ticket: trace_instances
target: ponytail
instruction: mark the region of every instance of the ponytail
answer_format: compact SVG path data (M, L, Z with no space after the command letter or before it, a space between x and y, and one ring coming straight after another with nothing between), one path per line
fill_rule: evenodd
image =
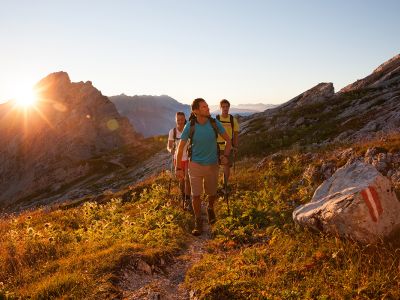
M194 112L192 111L189 118L189 122L196 119L196 116Z

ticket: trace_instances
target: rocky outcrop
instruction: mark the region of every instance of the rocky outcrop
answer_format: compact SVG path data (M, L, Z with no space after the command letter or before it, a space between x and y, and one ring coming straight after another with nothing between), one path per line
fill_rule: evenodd
M282 144L286 148L302 146L319 147L339 143L350 143L362 140L366 140L399 131L400 123L400 55L397 55L380 66L370 75L347 86L335 94L332 83L321 83L278 107L267 110L242 119L240 140L249 148L245 150L251 153L266 154L276 152ZM253 144L259 141L265 141L262 147L257 147Z
M334 88L333 83L319 83L319 84L290 100L282 107L289 107L294 108L302 106L308 104L314 104L318 103L323 102L330 98L334 95Z
M57 72L50 75L40 81L35 88L38 94L38 101L34 107L26 110L17 107L11 102L0 107L0 170L0 206L16 204L17 200L25 201L33 194L38 195L56 190L90 173L94 170L85 160L128 144L139 144L140 135L136 133L127 119L120 116L112 102L93 86L91 82L72 83L67 73L63 72Z
M364 89L369 88L377 88L381 87L384 88L389 86L394 83L398 83L400 79L400 54L398 54L375 69L372 74L349 85L340 90L339 93L344 93L356 90Z
M366 243L375 243L396 233L400 228L400 220L398 217L400 213L400 203L395 194L389 180L378 172L374 166L360 161L356 161L337 170L335 174L327 180L316 190L310 203L301 206L295 209L293 213L293 219L299 224L319 230Z
M123 95L109 97L110 99L115 105L119 113L123 116L127 117L136 130L141 133L145 137L168 134L169 130L175 126L175 113L182 110L186 115L188 119L190 111L190 106L182 104L168 96L129 96L122 94Z

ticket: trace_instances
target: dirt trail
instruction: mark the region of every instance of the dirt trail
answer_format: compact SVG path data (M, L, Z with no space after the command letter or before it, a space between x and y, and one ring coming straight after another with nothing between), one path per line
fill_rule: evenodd
M210 226L208 225L204 207L202 208L203 228L203 233L198 237L192 236L187 247L165 268L166 272L156 272L152 274L149 272L127 269L123 271L123 277L121 281L120 287L123 291L123 300L141 299L162 300L177 300L190 299L190 291L184 288L184 281L186 273L190 267L201 259L206 252L206 247L207 241L211 239L210 230Z

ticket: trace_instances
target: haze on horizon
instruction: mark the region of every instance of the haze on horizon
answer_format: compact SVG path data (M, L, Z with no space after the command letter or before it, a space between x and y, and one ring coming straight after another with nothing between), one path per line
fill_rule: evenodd
M199 2L179 0L163 1L52 1L48 0L28 1L0 1L1 6L0 17L0 103L14 97L15 93L32 85L51 72L67 71L72 81L89 81L105 95L168 95L187 105L196 97L203 97L211 104L216 104L221 98L228 98L232 104L255 103L277 104L285 102L321 82L333 82L336 91L360 78L370 74L377 66L400 52L400 45L398 37L400 2L393 0L373 1L369 0L309 1L203 1Z

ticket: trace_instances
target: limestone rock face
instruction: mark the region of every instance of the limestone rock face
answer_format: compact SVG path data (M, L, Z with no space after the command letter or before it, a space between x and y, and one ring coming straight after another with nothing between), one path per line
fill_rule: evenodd
M322 102L330 98L334 95L334 88L333 83L321 83L310 89L296 97L291 101L296 102L296 107L306 104L312 104Z
M389 60L385 62L375 69L372 74L349 85L341 89L339 93L343 93L356 90L368 88L386 88L393 84L398 83L400 76L400 53Z
M392 188L389 180L378 172L374 166L357 160L356 162L338 169L335 174L327 180L316 190L310 203L300 206L293 211L293 219L299 224L319 230L366 243L375 243L383 238L387 237L400 230L400 204Z
M398 132L400 124L400 53L382 64L369 75L349 85L335 94L332 83L321 83L277 107L243 118L241 122L240 138L243 144L248 144L250 152L268 152L277 145L282 144L286 146L307 146L318 147L333 143L351 143L356 141L373 139L373 138ZM264 141L264 147L260 148L249 146L259 140ZM380 164L379 168L384 170L384 165Z
M16 204L17 200L35 193L47 193L77 179L90 171L90 166L83 161L127 144L135 144L140 143L140 136L135 131L126 118L122 118L118 113L114 105L93 86L91 82L83 82L75 83L71 82L67 73L63 72L49 74L35 86L38 96L38 101L34 108L24 110L11 101L0 106L0 206Z

